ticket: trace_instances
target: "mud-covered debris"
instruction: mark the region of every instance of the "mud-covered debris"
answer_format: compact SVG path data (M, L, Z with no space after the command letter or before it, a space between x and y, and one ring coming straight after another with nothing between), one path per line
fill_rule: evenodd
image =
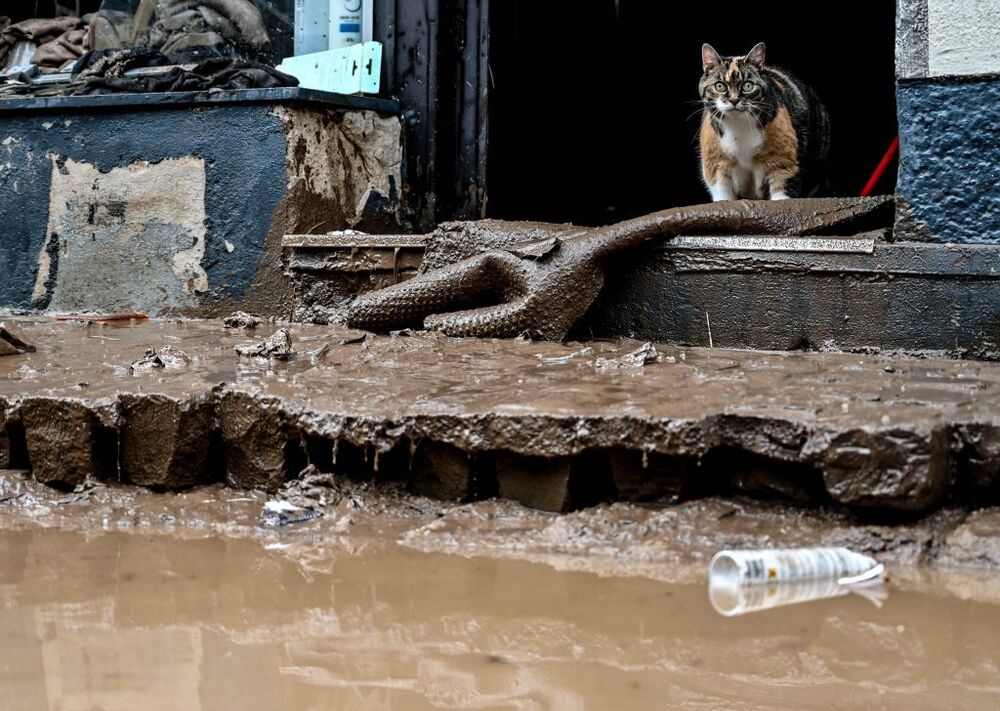
M650 363L655 362L660 358L654 346L650 342L646 342L637 349L619 357L614 359L607 359L600 356L595 362L595 366L599 369L638 368Z
M363 334L353 337L343 339L340 341L340 345L346 345L365 344L368 340L371 335L367 333L363 333Z
M547 340L542 332L534 329L525 329L518 334L514 339L519 341L532 342L543 341Z
M270 500L265 503L261 513L260 526L275 528L297 523L303 523L321 517L323 512L313 509L300 507L283 500Z
M134 373L159 368L173 369L187 367L190 363L190 358L184 351L168 345L158 349L148 348L142 357L132 362L129 369Z
M317 365L324 359L329 352L330 348L330 343L326 343L316 349L308 352L307 355L311 365Z
M0 321L0 356L11 355L19 355L28 352L35 352L36 348L18 328L7 322Z
M249 344L237 345L234 349L237 354L244 357L269 357L279 359L287 359L294 355L291 336L287 328L280 328L274 334L260 342Z
M615 257L653 241L663 242L682 233L797 235L828 233L850 234L892 223L893 207L891 199L855 198L851 199L804 199L778 205L764 201L744 201L737 207L721 203L674 208L609 226L576 230L566 237L567 226L547 225L536 231L544 238L527 245L522 238L505 248L497 248L497 242L487 243L481 251L470 249L466 259L423 272L411 279L359 295L342 314L347 326L382 332L410 326L440 331L450 336L508 338L529 330L538 331L546 340L562 340L600 294L605 277ZM465 230L474 245L477 222L457 225L458 232ZM487 304L470 309L470 303Z
M591 355L594 350L590 347L585 347L568 354L559 356L545 356L542 354L536 354L536 357L542 362L546 364L559 364L568 363L579 357Z
M222 320L225 328L253 329L262 322L261 318L251 314L241 311L237 311Z
M550 237L539 240L516 245L509 250L514 254L524 258L537 260L547 256L558 248L561 242L558 237Z

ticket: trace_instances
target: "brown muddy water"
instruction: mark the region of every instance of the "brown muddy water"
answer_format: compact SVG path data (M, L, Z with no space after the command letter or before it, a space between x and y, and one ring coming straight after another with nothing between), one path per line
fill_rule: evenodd
M307 556L289 554L303 541L283 532L248 537L163 535L164 531L76 530L20 525L0 531L0 709L519 709L986 709L1000 706L1000 605L962 599L933 590L894 589L881 608L855 595L726 619L713 612L703 583L670 583L639 576L560 570L541 562L418 551L382 535L312 535Z

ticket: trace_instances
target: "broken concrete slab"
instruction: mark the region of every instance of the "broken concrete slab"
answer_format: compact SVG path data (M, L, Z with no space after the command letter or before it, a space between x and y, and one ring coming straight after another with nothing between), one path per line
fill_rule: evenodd
M938 559L942 564L965 567L976 567L995 570L1000 568L1000 508L993 507L972 512L961 524L947 535L939 552Z
M578 456L549 457L525 456L507 452L498 452L494 458L497 483L500 496L516 501L530 508L557 513L562 513L594 505L614 496L614 485L606 451L599 450Z
M822 468L827 490L835 500L848 505L887 505L903 510L919 511L928 509L942 502L950 488L952 472L949 434L945 428L917 433L903 429L892 429L875 432L858 430L843 433L833 439L826 451Z
M208 398L174 399L159 395L124 394L119 401L122 423L119 455L122 475L126 481L142 486L176 489L216 481L222 473L213 469L212 453L215 431L215 410Z
M501 453L496 458L496 469L499 491L501 496L518 502L530 508L560 513L572 510L570 483L572 472L572 459L568 457L551 458L537 457L526 457L508 453Z
M680 499L687 482L696 475L697 462L690 457L680 457L622 449L614 449L609 454L609 464L618 500L638 503L653 502L675 502Z
M443 443L483 463L503 452L520 457L581 459L589 468L584 477L556 476L541 505L555 509L591 504L617 491L618 498L673 497L670 481L651 483L662 460L684 468L683 497L737 492L812 505L818 502L868 511L871 516L924 511L964 502L982 506L997 502L1000 453L992 444L1000 435L1000 364L833 353L770 353L656 346L661 358L640 368L595 369L596 358L617 359L640 345L633 341L564 344L458 339L416 331L405 337L368 336L359 346L359 333L338 327L288 326L303 353L326 346L324 358L283 361L235 358L232 348L247 337L216 322L134 322L93 330L76 324L27 319L17 322L28 337L47 344L45 352L0 360L0 403L9 427L25 426L33 459L48 452L39 432L51 437L63 428L84 462L68 475L35 461L44 478L77 480L94 467L92 438L73 434L74 423L125 437L138 400L163 396L179 403L207 402L220 426L227 481L231 486L275 488L309 463L332 468L334 447L354 448L368 458L364 476L377 479L373 461L427 442ZM192 357L188 368L130 372L127 366L151 344L168 342ZM631 484L609 464L590 466L614 450L632 462ZM67 416L32 415L30 402L42 398L66 404ZM391 478L416 477L407 457L400 457L383 473ZM469 489L471 498L493 495L497 481L486 474ZM512 475L500 482L505 494L529 500ZM180 465L168 463L151 467L162 482ZM642 469L644 452L651 468Z
M99 462L95 439L98 422L96 415L86 404L77 401L47 397L27 399L19 405L18 413L25 432L32 473L37 480L43 483L68 487L74 487L91 478L97 478L99 472L108 467L108 461Z
M11 446L9 434L4 430L0 430L0 470L13 468Z
M289 476L286 455L286 448L289 441L284 425L283 419L277 411L276 402L271 402L272 407L263 406L260 400L243 393L231 393L221 397L215 406L225 448L226 483L236 488L276 490Z
M473 478L471 453L446 443L426 442L418 445L414 454L412 466L411 489L416 494L444 500L462 501L470 496Z

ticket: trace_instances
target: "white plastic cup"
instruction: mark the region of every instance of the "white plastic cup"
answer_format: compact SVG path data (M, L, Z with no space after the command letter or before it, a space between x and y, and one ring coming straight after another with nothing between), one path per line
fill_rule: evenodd
M885 570L874 558L842 548L803 548L805 549L722 551L714 556L709 566L709 597L714 608L722 615L733 616L752 611L847 594L855 586L869 582L881 583Z

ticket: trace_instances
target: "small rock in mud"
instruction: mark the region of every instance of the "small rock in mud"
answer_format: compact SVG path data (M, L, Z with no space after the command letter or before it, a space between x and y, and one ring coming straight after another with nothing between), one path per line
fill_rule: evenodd
M36 348L24 335L21 331L9 323L0 321L0 356L11 355L17 355L29 352L35 352Z
M131 363L130 370L134 372L150 370L158 368L166 368L173 369L185 367L190 364L190 357L183 351L168 345L158 349L148 348L142 357Z
M270 357L280 359L287 359L294 355L290 333L286 328L281 328L268 338L260 342L235 346L235 351L239 356L248 357Z
M608 369L627 368L638 368L650 363L656 362L659 358L658 354L654 346L649 342L647 342L635 350L614 359L608 359L601 357L595 361L595 367L600 370Z
M259 317L242 311L238 311L223 319L223 325L227 328L252 329L259 325L263 320Z

